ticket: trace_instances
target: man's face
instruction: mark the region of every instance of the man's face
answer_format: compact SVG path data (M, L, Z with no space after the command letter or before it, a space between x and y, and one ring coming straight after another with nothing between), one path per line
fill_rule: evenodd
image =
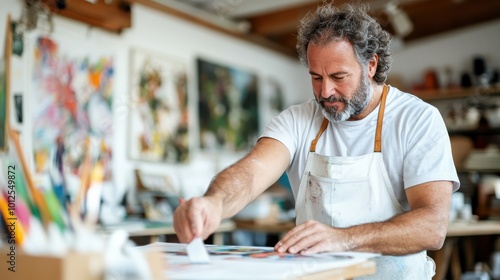
M352 45L348 42L343 40L341 41L334 41L327 44L310 44L308 50L309 72L311 76L314 94L317 101L323 109L323 113L328 120L335 122L343 121L356 118L365 108L371 99L373 90L366 70L358 63Z

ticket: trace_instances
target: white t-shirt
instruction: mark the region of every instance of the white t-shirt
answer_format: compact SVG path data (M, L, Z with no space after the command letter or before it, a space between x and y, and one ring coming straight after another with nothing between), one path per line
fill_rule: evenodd
M405 210L409 209L408 203L404 189L430 181L444 180L453 182L453 191L457 190L460 184L453 161L449 136L442 117L437 109L413 95L401 91L393 87L389 87L382 130L382 151L384 163L397 198ZM287 172L295 199L297 197L299 184L303 174L312 140L316 137L324 117L320 107L315 100L313 99L301 104L292 106L287 109L274 118L266 128L260 137L271 137L281 142L289 149L291 160ZM358 156L374 152L374 142L378 111L378 107L366 117L356 121L330 122L327 128L318 141L316 148L317 153L327 156Z

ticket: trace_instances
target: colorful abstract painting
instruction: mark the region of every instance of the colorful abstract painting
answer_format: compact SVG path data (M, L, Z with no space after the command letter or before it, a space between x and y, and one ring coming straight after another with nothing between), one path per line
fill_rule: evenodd
M166 162L173 163L186 162L189 158L189 117L186 68L183 63L156 53L134 49L131 53L131 82L131 107L129 127L129 149L131 159L158 162Z
M255 144L258 135L259 127L258 92L258 83L257 76L251 72L198 59L197 61L199 94L198 104L199 114L200 136L200 145L202 149L211 150L239 151L246 150Z
M112 56L99 51L101 47L86 47L72 48L70 42L42 36L37 38L34 48L31 100L32 122L32 140L36 171L41 172L47 170L53 162L61 169L64 167L66 172L77 174L84 157L84 147L89 147L95 161L99 160L104 168L105 181L111 178L111 166L110 162L112 151L113 121L112 104L114 69L114 64ZM76 53L77 48L80 52Z

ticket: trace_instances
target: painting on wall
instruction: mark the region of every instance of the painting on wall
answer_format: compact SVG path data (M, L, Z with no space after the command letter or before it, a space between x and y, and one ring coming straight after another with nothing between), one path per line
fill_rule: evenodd
M113 129L112 99L113 91L114 67L113 57L101 47L92 46L82 47L80 41L76 47L74 41L51 37L39 36L34 42L32 74L31 73L32 87L30 91L32 139L32 143L36 172L52 171L54 164L61 173L78 175L85 157L91 153L93 165L102 167L100 174L102 181L110 181L112 176L111 164Z
M246 150L254 145L258 136L259 128L258 89L258 80L256 75L248 71L215 63L201 59L197 60L199 98L198 101L200 136L200 145L202 149L209 150L241 151Z
M189 161L189 123L188 98L186 69L185 64L159 54L155 54L151 52L134 49L131 53L131 109L129 117L129 153L130 159L156 162L179 163Z
M282 85L276 78L272 77L268 77L262 80L262 92L261 96L264 101L265 102L261 102L261 119L263 127L267 126L271 120L285 109L285 103Z

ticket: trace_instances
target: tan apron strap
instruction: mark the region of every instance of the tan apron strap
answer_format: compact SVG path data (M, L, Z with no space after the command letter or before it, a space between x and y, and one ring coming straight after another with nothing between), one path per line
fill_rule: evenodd
M388 86L384 84L381 101L379 109L376 131L374 148L374 152L381 152L381 147L382 131L382 127L384 114L386 101L388 90Z
M312 142L310 148L310 152L315 152L316 146L319 139L322 134L326 129L329 123L329 121L325 118L324 118L320 129L317 134L315 139Z

